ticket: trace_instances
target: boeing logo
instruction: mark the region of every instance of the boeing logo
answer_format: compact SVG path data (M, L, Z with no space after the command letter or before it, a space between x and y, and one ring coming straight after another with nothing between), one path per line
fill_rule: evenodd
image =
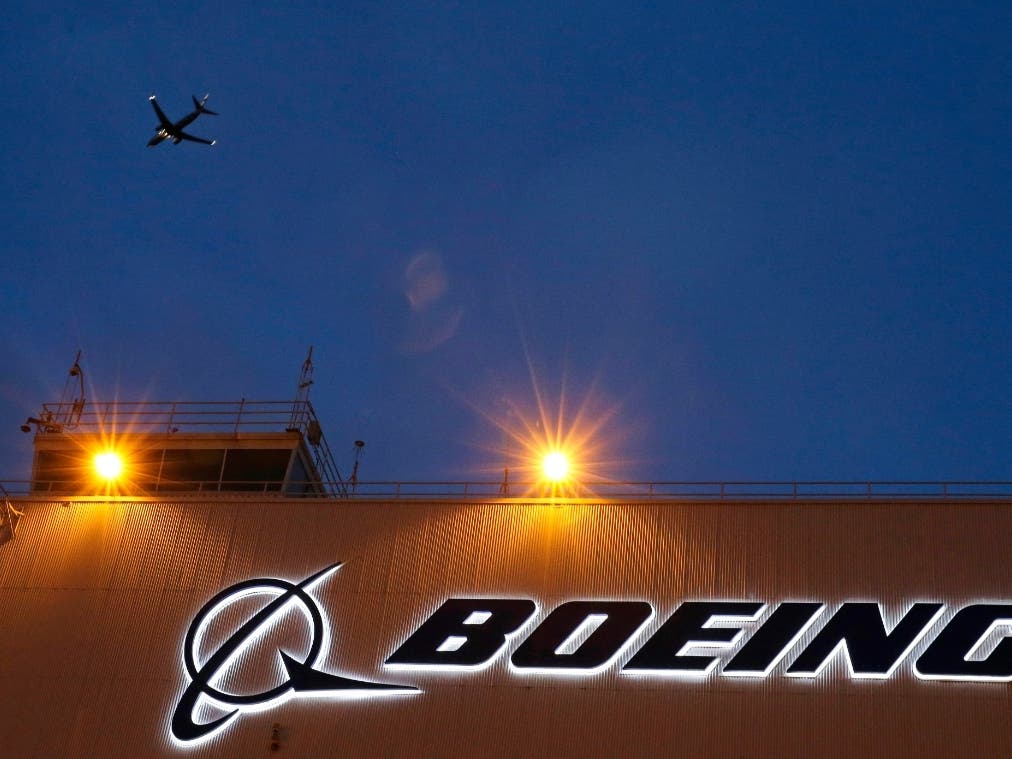
M912 666L919 679L994 682L1012 682L1012 603L974 603L958 609L941 625L947 606L934 602L914 602L891 625L885 622L880 604L873 602L844 602L827 616L827 605L819 602L683 601L645 641L641 634L655 612L647 601L565 601L540 621L510 655L511 672L590 675L625 657L620 674L700 679L718 670L724 677L766 677L792 654L808 631L818 629L784 669L787 677L808 678L819 676L838 653L845 658L851 678L882 679L890 677L918 645L931 639ZM482 668L493 662L536 613L536 604L530 599L450 599L444 602L385 662L388 668L463 670Z
M183 662L191 681L181 696L171 719L171 733L178 741L186 743L205 738L229 723L244 709L261 708L277 700L296 695L403 693L416 692L417 688L364 681L324 672L314 668L323 650L328 628L316 601L307 591L337 570L341 563L335 563L297 583L271 578L253 579L238 583L220 592L199 610L186 633L183 650ZM278 652L288 679L273 687L258 693L246 694L230 693L213 685L226 667L232 663L293 603L298 603L311 624L311 640L308 653L301 662L282 650ZM243 597L262 594L275 595L273 599L255 613L211 653L202 664L198 665L198 650L207 625L224 609ZM194 712L203 698L228 712L215 719L201 723L194 721Z
M1012 682L1012 602L976 603L954 608L935 601L912 601L902 613L885 612L878 602L850 601L831 607L819 601L764 602L749 600L695 600L682 602L648 635L644 635L655 615L655 606L644 600L574 600L561 603L545 615L539 615L536 601L524 598L448 598L391 653L382 665L389 670L440 670L466 676L497 661L509 647L509 672L588 677L622 661L616 672L624 676L674 677L699 680L711 676L764 678L782 665L783 675L794 678L817 678L835 657L843 657L851 678L888 679L918 649L911 668L918 679L990 682ZM183 745L210 736L245 710L259 709L299 695L371 695L420 693L417 687L359 680L315 668L329 644L329 627L310 590L340 567L333 564L299 582L264 578L237 583L214 596L195 616L184 638L183 661L189 679L171 719L171 733ZM312 634L307 654L300 660L278 649L284 675L280 683L257 693L231 693L218 683L225 671L235 669L242 653L294 604L308 619ZM197 663L208 625L224 608L249 595L274 596L226 638ZM202 703L212 704L225 714L200 721L194 718Z

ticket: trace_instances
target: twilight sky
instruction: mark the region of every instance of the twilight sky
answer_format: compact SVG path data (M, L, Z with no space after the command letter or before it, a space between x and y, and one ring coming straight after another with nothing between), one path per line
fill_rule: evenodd
M371 480L495 478L504 461L504 431L535 419L538 395L549 416L592 436L594 473L617 479L1012 479L1012 3L547 3L490 3L25 3L0 26L0 89L7 107L0 143L0 289L5 324L0 332L0 482L29 477L32 439L17 427L45 401L58 400L75 353L82 348L90 400L272 400L293 398L300 365L313 344L316 374L311 396L339 465L349 470L355 438L367 441L361 476ZM201 116L188 131L219 143L146 146L156 124L148 94L177 120L207 91L217 116Z

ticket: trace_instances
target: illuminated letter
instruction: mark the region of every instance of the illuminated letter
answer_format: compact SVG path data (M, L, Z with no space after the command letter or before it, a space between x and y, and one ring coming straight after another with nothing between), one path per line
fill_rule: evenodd
M852 675L859 678L886 678L925 634L944 607L937 603L915 603L890 633L886 633L878 603L845 602L786 671L789 676L814 677L826 666L835 652L841 647L845 650Z
M915 672L919 677L929 679L972 680L1005 682L1012 681L1012 641L1007 637L1002 638L986 658L969 659L998 626L1012 624L1012 605L976 604L961 609L952 619L916 662Z
M505 646L508 635L519 629L535 612L536 606L533 601L524 599L448 599L384 662L390 666L475 668L488 662Z
M780 605L742 647L724 668L721 674L731 676L763 676L769 673L815 620L824 608L824 604L807 602L785 602Z
M604 667L621 652L624 643L630 642L634 634L652 614L652 607L648 603L640 601L570 601L559 606L539 625L514 653L511 660L514 667L526 669L576 670L589 671Z
M704 675L716 666L718 660L713 656L683 655L682 651L695 647L722 648L733 645L743 632L737 627L709 627L710 622L721 619L736 620L754 620L762 611L766 604L756 602L684 602L623 668L623 672L635 673Z

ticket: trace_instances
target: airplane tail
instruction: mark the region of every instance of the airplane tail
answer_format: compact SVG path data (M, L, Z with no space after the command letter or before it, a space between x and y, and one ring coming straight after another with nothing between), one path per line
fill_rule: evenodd
M202 114L215 115L219 115L218 113L206 108L205 104L210 94L206 94L202 100L198 101L195 96L191 95L196 110Z

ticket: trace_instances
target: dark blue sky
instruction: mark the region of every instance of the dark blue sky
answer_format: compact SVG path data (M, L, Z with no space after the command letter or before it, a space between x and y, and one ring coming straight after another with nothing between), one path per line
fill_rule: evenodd
M502 466L503 435L489 418L515 426L535 408L535 383L550 407L596 421L601 473L619 479L1011 479L1012 280L1012 6L1007 3L667 3L636 8L627 3L234 4L172 2L160 5L81 3L13 11L0 29L0 89L7 107L0 143L3 329L0 333L0 480L28 477L32 442L17 426L44 401L57 400L76 350L83 349L91 400L289 399L309 344L315 345L314 402L338 461L347 468L354 438L368 441L362 474L367 479L480 478ZM153 91L172 119L191 111L190 95L207 93L218 117L200 117L189 130L219 144L145 147L157 122L146 99Z

